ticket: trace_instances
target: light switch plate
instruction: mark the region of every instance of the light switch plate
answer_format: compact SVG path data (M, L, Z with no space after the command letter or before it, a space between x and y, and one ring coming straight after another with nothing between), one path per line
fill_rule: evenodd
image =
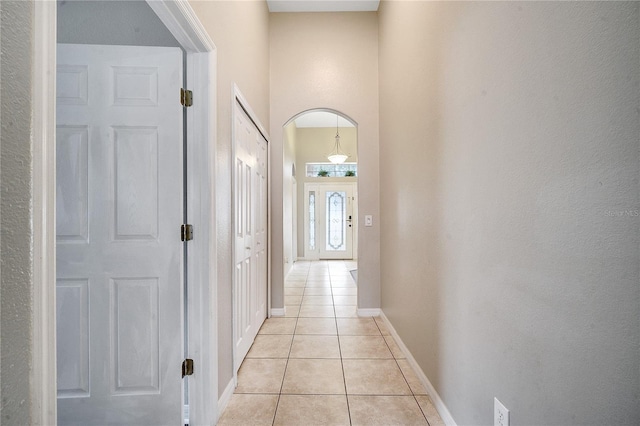
M372 215L366 215L364 216L365 220L365 225L366 227L370 227L373 226L373 220Z
M509 426L509 410L496 398L494 398L494 426Z

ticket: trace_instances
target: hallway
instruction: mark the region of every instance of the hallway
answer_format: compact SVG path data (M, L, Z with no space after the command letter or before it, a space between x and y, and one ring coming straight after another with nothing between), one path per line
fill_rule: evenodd
M372 317L357 317L357 287L349 271L357 266L356 262L342 261L296 262L285 283L286 316L266 319L238 374L238 386L218 424L227 425L443 425L429 397L381 319Z

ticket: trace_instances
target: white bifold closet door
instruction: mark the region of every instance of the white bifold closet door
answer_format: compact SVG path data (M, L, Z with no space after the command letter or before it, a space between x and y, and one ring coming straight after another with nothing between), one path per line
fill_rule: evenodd
M254 124L237 101L234 113L234 149L235 153L234 166L234 269L233 302L234 364L236 372L245 357L267 315L267 147L267 143Z
M182 424L183 291L182 272L183 247L181 242L183 157L182 112L179 96L182 79L182 51L176 48L84 45L58 45L57 94L57 329L58 423L90 425L139 425Z

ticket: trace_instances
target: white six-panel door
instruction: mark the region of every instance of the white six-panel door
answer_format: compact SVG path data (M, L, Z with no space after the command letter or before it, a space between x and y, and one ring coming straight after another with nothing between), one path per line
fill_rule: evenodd
M58 424L178 425L181 421L182 394L180 369L183 349L182 243L179 239L182 220L182 108L179 103L179 92L182 81L182 52L177 48L115 46L59 45L57 79L57 320Z
M234 363L236 372L250 348L267 314L267 143L237 101L234 113L234 148L235 152L234 167L234 260L233 307Z

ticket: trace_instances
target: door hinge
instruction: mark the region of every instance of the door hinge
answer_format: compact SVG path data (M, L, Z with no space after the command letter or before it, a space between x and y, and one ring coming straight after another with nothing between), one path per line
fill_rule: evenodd
M193 92L190 90L182 89L181 87L180 92L180 102L182 106L187 107L191 107L193 104Z
M194 371L194 361L191 359L185 359L182 364L182 377L193 375Z
M187 224L183 224L181 227L181 241L189 241L193 239L193 225Z

